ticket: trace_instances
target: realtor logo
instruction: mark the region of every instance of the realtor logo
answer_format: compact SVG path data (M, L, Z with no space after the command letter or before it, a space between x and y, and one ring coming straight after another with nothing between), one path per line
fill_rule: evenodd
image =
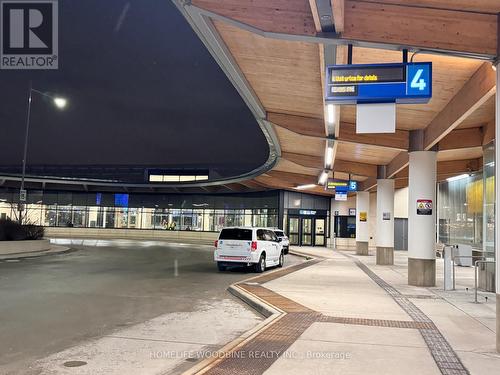
M1 1L0 18L1 22L0 53L0 69L58 69L58 5L57 0L45 0L43 1Z

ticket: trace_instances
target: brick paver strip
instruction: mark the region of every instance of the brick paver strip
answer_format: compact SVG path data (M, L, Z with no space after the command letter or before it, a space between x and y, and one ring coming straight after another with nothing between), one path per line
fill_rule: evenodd
M419 330L437 365L442 374L447 375L466 375L470 374L461 361L456 353L448 342L438 329L435 327L431 329L425 327ZM377 275L362 262L352 255L340 253L350 259L376 283L389 294L402 309L416 322L429 324L433 324L432 320L421 310L409 300L413 296L405 296Z
M323 322L345 324L360 325L371 326L386 327L397 328L420 329L431 329L429 330L437 329L433 323L422 322L393 320L373 319L363 318L339 317L322 315L319 321Z

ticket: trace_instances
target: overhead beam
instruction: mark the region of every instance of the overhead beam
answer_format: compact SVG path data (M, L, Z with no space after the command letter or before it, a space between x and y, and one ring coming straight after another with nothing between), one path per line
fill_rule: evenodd
M321 24L319 16L318 8L317 7L316 0L309 0L309 4L310 6L313 19L316 31L319 32L321 32L322 31Z
M376 187L377 183L377 179L375 178L370 178L366 180L359 183L359 190L362 191L367 191Z
M335 30L336 33L343 33L344 31L344 0L331 0L332 13Z
M364 144L393 149L398 150L408 150L409 144L409 132L405 130L398 130L394 133L370 134L356 134L356 124L341 122L336 139L341 142L350 143ZM267 120L276 125L287 129L301 135L316 137L321 138L325 138L325 129L323 119L272 112L267 112Z
M431 122L424 131L424 149L429 150L454 129L479 107L495 94L495 89L496 79L495 74L490 63L485 62L479 68L445 107Z
M406 167L408 166L409 162L409 156L408 152L400 152L387 166L386 170L387 172L387 178L391 178Z
M492 121L482 127L483 138L482 143L482 145L485 145L489 143L494 140L495 140L495 123L496 122Z
M467 128L465 129L456 129L452 131L439 142L438 146L438 150L441 151L475 147L483 145L483 132L482 128Z
M455 51L473 54L497 55L497 15L485 14L442 9L430 9L400 5L382 4L378 3L352 0L345 0L345 25L342 38L357 41L392 44L416 48Z
M408 150L409 146L409 132L404 130L397 130L393 133L367 134L356 134L356 125L351 123L341 122L340 127L338 140L342 142L372 145L404 151Z

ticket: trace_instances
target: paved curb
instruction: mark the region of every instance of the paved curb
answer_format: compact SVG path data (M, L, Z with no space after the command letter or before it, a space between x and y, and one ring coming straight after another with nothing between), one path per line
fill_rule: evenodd
M248 292L239 287L235 283L229 286L228 291L233 295L249 305L261 314L266 317L266 319L250 330L245 332L218 350L220 354L220 358L207 358L182 373L182 375L187 375L202 374L208 371L218 364L228 353L243 345L269 326L276 321L280 319L286 314L282 311L273 307L259 298L254 296Z
M248 305L257 311L262 315L267 318L275 314L281 314L284 312L271 305L241 288L235 284L232 284L227 290L234 296L240 299Z
M260 274L230 285L227 290L234 296L238 298L254 309L262 315L266 317L266 319L250 330L244 333L217 351L221 353L220 358L208 358L195 365L182 373L182 375L200 375L210 370L223 360L225 355L236 349L252 339L264 330L288 314L238 286L240 284L251 283L252 280L261 276ZM304 254L297 254L297 256L309 259L315 258ZM274 270L269 273L272 273L288 267ZM294 252L289 253L296 255Z
M18 260L30 258L36 258L53 255L63 254L71 252L76 251L76 249L64 246L56 245L52 245L49 250L33 252L25 253L20 253L12 254L4 256L0 256L0 261Z

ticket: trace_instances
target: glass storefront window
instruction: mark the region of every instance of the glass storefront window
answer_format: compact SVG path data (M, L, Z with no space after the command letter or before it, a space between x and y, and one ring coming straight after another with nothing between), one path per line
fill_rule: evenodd
M10 203L7 203L6 200L2 199L1 201L0 199L0 219L13 219L14 217L12 211L14 205Z
M87 211L85 206L76 206L78 207L73 207L73 214L72 223L74 227L85 227L87 224Z
M483 221L483 251L494 254L495 250L495 170L495 146L493 142L483 147L483 176L484 192Z
M131 208L129 209L128 210L128 228L135 229L140 229L140 209L138 208Z
M57 206L57 223L56 225L60 227L71 227L73 226L72 219L72 207L70 206Z
M141 221L141 229L154 229L154 210L150 208L142 208Z
M98 224L98 219L100 207L91 207L88 209L88 213L87 226L93 228L97 227L102 226L102 222L101 220L101 225Z
M224 210L215 210L214 221L214 231L220 231L223 227L227 226L225 224L225 214Z
M216 232L227 226L247 226L278 227L278 192L253 194L203 195L193 195L129 194L126 206L124 199L116 199L123 194L101 193L34 191L27 192L30 199L27 209L30 222L47 226L102 228L119 228L142 229L200 231ZM16 207L15 200L19 193L9 188L0 189L0 218L16 218L13 211Z
M115 228L128 228L128 209L126 208L115 208L115 218L114 220L115 224Z
M471 176L462 178L457 180L444 182L439 185L439 241L443 243L464 244L470 244L476 247L482 247L483 216L483 181L482 174L478 174Z
M212 210L204 209L203 212L203 230L206 231L215 231L214 226L214 211Z
M115 228L115 216L114 207L104 207L104 213L103 211L104 219L104 227L107 228Z

